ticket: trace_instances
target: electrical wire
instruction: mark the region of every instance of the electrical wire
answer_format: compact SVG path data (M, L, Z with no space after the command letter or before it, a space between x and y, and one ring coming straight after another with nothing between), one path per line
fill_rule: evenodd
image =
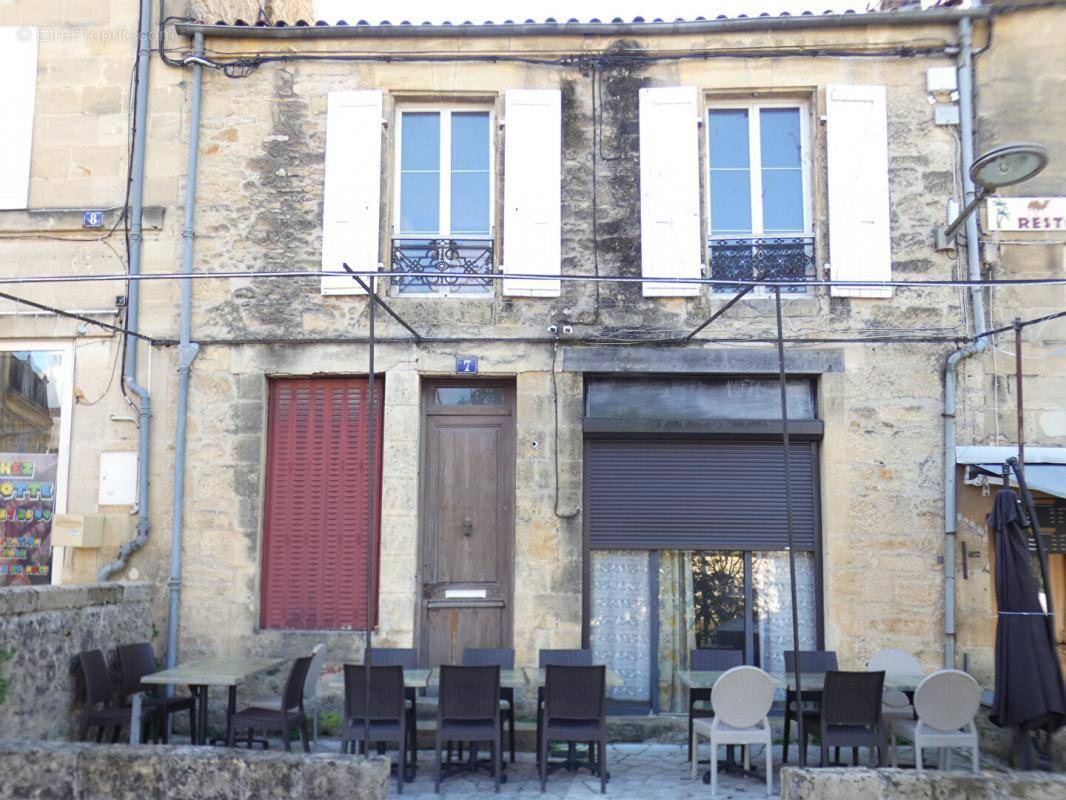
M119 339L112 339L115 345L114 350L114 355L107 385L95 400L80 400L77 404L88 407L96 405L102 401L109 393L113 385L119 363L122 359L122 354L123 350L122 343L125 340Z
M553 447L555 475L555 494L553 510L556 517L560 519L573 519L581 512L580 506L575 507L572 511L560 512L560 458L559 453L560 447L559 402L556 367L559 339L555 339L553 347L551 369L554 417L554 443Z

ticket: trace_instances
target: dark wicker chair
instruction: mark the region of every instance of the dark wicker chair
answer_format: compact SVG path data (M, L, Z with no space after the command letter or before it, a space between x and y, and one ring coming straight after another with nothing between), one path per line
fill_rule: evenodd
M463 656L463 666L499 666L501 670L513 670L515 662L515 653L513 649L507 648L465 648ZM510 762L515 764L516 756L515 717L515 701L514 688L508 687L501 687L500 693L501 709L501 727L506 723L508 732L508 742L510 754ZM463 755L460 749L460 760Z
M806 673L823 673L839 669L836 651L799 651L799 661L800 671ZM803 697L804 728L807 739L820 723L820 706L821 692L805 690L801 693ZM782 764L787 764L792 720L798 721L799 708L794 690L787 689L784 710ZM794 671L795 651L784 651L785 672L791 675ZM806 741L801 746L806 747Z
M820 729L821 751L821 766L826 766L829 746L838 748L837 761L840 747L852 747L852 764L858 766L858 747L878 748L878 767L884 767L888 744L887 731L882 716L882 703L885 672L849 672L831 671L826 673L821 705Z
M227 738L227 745L234 748L237 729L247 728L249 742L255 730L272 731L281 731L283 746L286 751L291 750L291 735L294 730L299 729L304 752L310 752L307 718L304 712L303 698L304 682L312 659L311 655L295 659L285 683L282 694L282 709L270 709L249 707L231 716L228 723Z
M370 662L372 666L399 666L405 669L415 669L418 665L417 649L413 648L371 648ZM405 688L405 698L407 713L407 730L409 738L408 747L412 760L412 765L417 767L417 696L418 690L414 688Z
M477 743L486 742L490 745L491 766L496 792L499 792L502 764L502 736L500 722L500 666L452 666L444 665L440 667L438 714L435 747L435 791L439 793L442 774L441 751L445 742L470 742L472 752L476 752Z
M538 654L538 667L545 670L547 666L593 666L593 654L591 649L541 649ZM542 721L542 714L544 698L544 686L539 686L537 696L536 735L538 743L540 741ZM589 741L589 760L594 760L594 743ZM574 761L574 745L571 744L568 760Z
M543 718L538 740L539 774L542 794L546 789L548 745L550 741L565 741L571 744L581 741L596 742L597 747L590 749L590 769L600 777L601 793L605 793L608 778L606 758L605 681L606 670L605 666L567 666L547 665L546 671ZM594 761L593 752L599 755Z
M693 671L725 671L744 664L743 652L739 650L711 649L698 649L690 651L689 669ZM688 705L688 735L689 761L692 757L691 745L694 719L714 717L714 713L711 706L711 689L690 689Z
M118 707L111 705L112 691L109 669L102 651L98 650L91 650L80 653L77 658L85 682L86 694L86 709L80 732L80 739L85 741L91 728L97 728L96 742L102 742L105 731L109 727L112 731L111 742L117 742L122 728L130 727L132 719L132 707ZM147 741L149 726L159 718L159 709L144 707L141 713L141 741Z
M165 697L156 693L158 687L142 684L140 679L158 670L151 643L146 642L119 646L118 653L121 672L121 685L124 705L129 696L138 692L143 692L142 707L158 711L162 724L161 739L164 744L168 743L168 731L167 718L172 714L184 711L189 711L190 733L190 742L197 742L196 713L195 697L189 696Z
M366 721L369 717L369 743L396 743L399 756L396 765L398 793L402 793L404 781L410 779L407 774L408 754L407 715L406 710L403 667L397 666L370 666L370 705L367 713L367 668L361 665L344 664L344 700L345 718L340 735L342 752L355 753L357 743L365 750Z

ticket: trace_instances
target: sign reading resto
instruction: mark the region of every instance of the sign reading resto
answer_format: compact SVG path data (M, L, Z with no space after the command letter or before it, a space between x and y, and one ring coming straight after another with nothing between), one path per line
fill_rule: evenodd
M990 231L1066 231L1066 197L1010 197L990 197L987 202L987 226Z

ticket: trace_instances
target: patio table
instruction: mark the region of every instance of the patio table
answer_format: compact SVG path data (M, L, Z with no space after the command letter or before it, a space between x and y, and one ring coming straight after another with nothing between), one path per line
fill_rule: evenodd
M535 687L543 687L546 681L545 670L541 668L526 667L523 668L528 684ZM609 667L606 668L605 681L607 688L619 688L624 686L624 681L614 670Z
M197 740L194 744L205 745L207 740L208 686L228 686L227 720L236 712L236 690L237 684L253 676L276 668L286 663L288 658L232 657L227 658L210 658L191 661L176 667L147 675L142 678L142 683L160 685L188 685L198 705ZM138 692L132 695L132 720L130 740L134 744L140 742L140 711L144 693Z

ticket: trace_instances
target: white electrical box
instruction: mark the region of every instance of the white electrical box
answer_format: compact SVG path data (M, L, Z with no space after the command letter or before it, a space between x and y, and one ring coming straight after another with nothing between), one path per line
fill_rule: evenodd
M112 451L100 453L99 501L99 506L132 505L137 504L137 451Z
M930 93L945 92L954 92L957 88L957 75L956 68L951 66L930 68L927 71L927 90Z
M960 112L958 104L938 103L934 109L934 121L936 125L945 126L952 126L959 125L960 121Z
M100 548L102 544L104 523L104 518L100 516L73 514L56 514L53 519L51 534L51 545L55 547Z

